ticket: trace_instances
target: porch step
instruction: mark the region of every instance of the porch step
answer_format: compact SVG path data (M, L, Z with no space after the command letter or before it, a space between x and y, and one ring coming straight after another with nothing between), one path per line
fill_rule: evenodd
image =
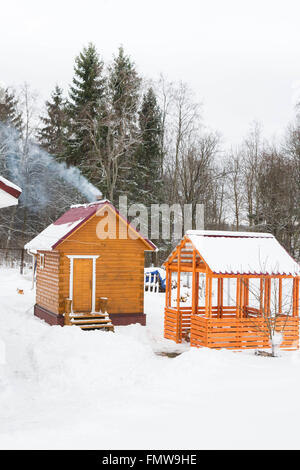
M72 324L80 325L91 324L111 324L110 320L102 319L89 319L85 320L83 319L77 320L71 319Z
M81 325L80 327L81 329L86 331L91 330L102 329L106 329L110 331L114 331L114 328L112 324L101 325L97 324L93 324L89 325Z
M92 330L101 329L105 330L114 331L114 327L108 315L107 314L97 313L93 314L89 313L85 314L86 313L70 313L70 319L71 325L77 326L84 330Z
M92 319L97 318L107 318L108 315L107 315L100 313L90 314L92 313L71 313L70 316L70 318L78 319L82 318L86 319L88 318Z

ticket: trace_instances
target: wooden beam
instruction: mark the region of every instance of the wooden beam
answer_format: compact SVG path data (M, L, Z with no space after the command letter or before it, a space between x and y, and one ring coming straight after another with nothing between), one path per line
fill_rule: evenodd
M283 279L279 278L278 295L278 314L282 314L282 280Z
M267 307L268 315L272 314L271 313L271 278L268 278L268 292Z
M166 308L170 306L169 303L169 280L170 272L168 266L166 268L166 284L165 301L165 306Z
M242 273L238 274L225 274L221 273L219 274L211 271L211 277L216 278L236 278L239 276L243 276L243 278L252 278L263 279L267 276L264 274L246 274ZM294 278L294 276L292 275L268 275L268 278L272 279L274 278L278 279L279 278L285 279Z
M240 286L241 282L240 277L237 277L236 284L236 317L239 318L240 316Z
M196 314L197 312L196 296L197 283L196 274L196 251L194 248L193 253L193 262L192 281L192 314Z
M207 274L206 275L205 297L205 316L209 318L211 317L212 313L212 278Z
M223 305L223 280L224 279L220 278L218 280L218 287L217 308L217 317L220 318L222 317Z
M199 272L196 271L196 284L195 301L196 309L196 313L198 313L199 301Z
M181 263L181 272L191 272L192 274L193 270L192 263L191 264ZM174 263L170 265L169 266L170 271L177 272L177 260L176 263ZM196 272L202 273L206 273L206 268L204 267L196 267Z
M298 317L299 315L299 279L297 276L293 281L293 317Z
M249 279L244 278L243 281L244 286L243 301L243 310L244 316L246 316L247 308L249 304Z
M260 280L260 310L262 313L263 307L264 290L264 280L262 277Z
M177 255L178 253L177 260L177 321L176 342L180 344L182 340L181 336L181 332L180 303L180 288L181 260L180 252L181 248L181 243L180 245L177 249Z
M270 310L271 292L271 279L269 278L265 278L265 283L264 281L265 286L264 293L264 314L268 316L270 315Z
M244 282L245 280L246 279L242 278L240 280L240 317L242 318L244 315L244 302L245 296L244 298L245 290L245 286Z

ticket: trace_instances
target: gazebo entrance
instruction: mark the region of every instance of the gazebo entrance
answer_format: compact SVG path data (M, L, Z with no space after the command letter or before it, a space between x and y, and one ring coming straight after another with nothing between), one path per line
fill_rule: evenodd
M281 349L297 349L299 345L299 267L270 234L227 232L190 231L175 249L166 262L166 297L164 331L164 337L180 343L190 337L191 346L233 349L270 348L272 336L276 333L282 333ZM183 277L190 277L190 288L187 290ZM230 252L235 246L236 252ZM272 253L273 258L267 261ZM171 288L176 284L176 289Z

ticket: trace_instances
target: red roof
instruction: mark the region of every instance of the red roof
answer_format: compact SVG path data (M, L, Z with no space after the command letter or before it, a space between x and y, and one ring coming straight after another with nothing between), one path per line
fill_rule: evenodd
M94 215L98 211L104 207L107 206L111 207L127 225L131 225L108 200L103 200L88 204L71 206L71 208L52 224L28 243L25 246L25 248L32 251L43 250L48 251L56 248L62 241L66 239L76 230ZM157 247L149 240L138 233L141 239L145 241L154 251Z
M2 177L0 177L0 189L4 190L6 192L17 199L18 199L22 191L21 189L9 181Z

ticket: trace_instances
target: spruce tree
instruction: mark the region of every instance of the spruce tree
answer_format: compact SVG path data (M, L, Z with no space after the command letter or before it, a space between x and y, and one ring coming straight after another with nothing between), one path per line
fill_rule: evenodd
M156 203L160 202L162 195L161 138L162 128L161 111L157 103L157 99L151 86L143 97L142 105L139 114L139 130L141 142L138 146L135 156L135 160L132 175L132 180L136 189L135 194L135 199L148 206L152 203Z
M9 90L9 88L0 89L0 122L14 127L21 132L22 126L22 115L18 108L18 101L16 97L14 92Z
M131 60L129 56L125 55L123 47L120 47L117 55L114 59L112 66L110 67L109 84L109 89L112 105L116 115L120 119L124 119L130 121L134 121L138 106L140 83L141 85L141 80L136 71L135 65Z
M56 158L60 160L64 158L66 154L66 150L68 129L68 116L66 106L66 101L63 96L63 90L57 85L51 95L51 101L46 101L46 115L40 118L42 122L43 126L38 132L38 139L42 147L51 154L56 156Z
M91 42L83 50L75 60L73 84L70 89L69 112L70 120L70 136L68 148L68 162L88 168L88 161L91 157L93 153L93 146L88 129L88 123L97 116L98 110L105 93L105 80L103 77L103 63L100 59L95 47Z
M123 148L123 150L118 158L118 183L117 181L114 197L116 199L118 195L127 194L130 198L131 173L131 169L134 164L134 156L138 139L137 117L137 113L139 101L139 95L141 80L136 70L135 65L125 53L123 47L120 47L118 53L109 69L108 86L108 97L111 117L115 131L115 139L117 143L116 147Z

